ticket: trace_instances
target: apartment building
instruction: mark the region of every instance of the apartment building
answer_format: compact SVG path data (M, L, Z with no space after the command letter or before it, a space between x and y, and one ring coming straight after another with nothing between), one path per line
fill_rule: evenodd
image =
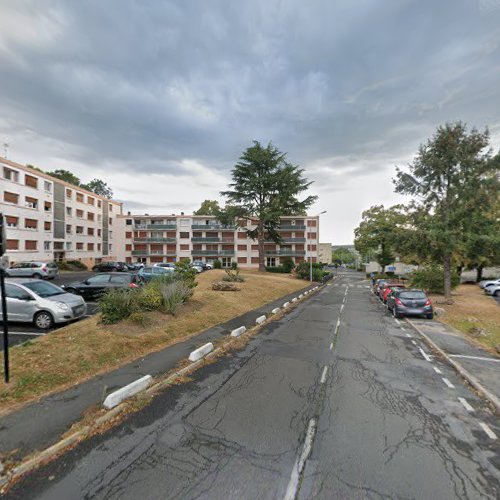
M7 254L12 262L39 260L43 261L78 260L90 265L101 260L115 260L118 247L117 242L116 221L122 212L122 203L110 200L26 166L0 157L0 212L4 213L6 224Z
M209 262L220 260L223 267L230 267L234 261L241 267L258 268L258 242L248 238L244 229L254 229L258 221L241 222L241 226L224 226L212 216L176 215L133 215L129 214L118 216L116 221L117 235L117 256L118 260L151 264L162 262L174 262L185 259ZM290 257L297 263L312 258L313 262L318 261L319 216L291 216L281 218L280 232L283 241L280 246L271 241L265 243L266 266L278 266L283 258Z

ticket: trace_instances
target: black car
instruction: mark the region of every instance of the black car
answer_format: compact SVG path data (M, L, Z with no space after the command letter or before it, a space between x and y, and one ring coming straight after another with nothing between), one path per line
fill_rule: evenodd
M433 319L433 309L431 301L423 291L414 289L406 289L402 288L392 293L387 300L387 307L389 311L391 311L395 318L400 318L404 316L424 316L428 319Z
M142 284L137 274L121 272L119 273L104 273L93 276L83 281L71 283L63 286L62 287L65 291L79 295L80 295L86 299L94 299L100 297L108 290L118 288L137 288Z
M97 272L123 272L128 271L127 265L122 262L118 262L110 261L108 262L102 262L97 264L93 266L92 271Z

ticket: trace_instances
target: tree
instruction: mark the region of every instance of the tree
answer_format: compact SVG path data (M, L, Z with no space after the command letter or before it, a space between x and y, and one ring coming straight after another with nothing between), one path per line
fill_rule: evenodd
M444 270L444 294L447 301L451 302L451 276L454 256L462 254L468 237L463 231L471 226L465 223L476 190L482 186L485 178L490 175L494 164L491 160L490 151L486 150L489 143L489 134L487 130L482 133L473 128L469 134L462 122L444 124L438 128L433 137L420 147L414 160L409 166L409 173L398 168L394 181L397 193L415 196L413 225L422 240L426 241L429 248L429 254L433 261L442 265Z
M113 196L113 192L111 188L103 181L99 179L93 179L87 184L82 184L81 187L90 191L98 195L111 199Z
M341 265L342 264L350 264L354 263L356 259L356 255L352 251L347 248L340 247L332 251L332 261L337 264Z
M201 205L199 209L193 212L193 215L203 215L216 216L221 212L220 207L218 201L214 200L204 200Z
M367 210L362 213L362 220L359 225L355 230L355 238L354 242L356 250L362 255L374 254L377 262L381 267L383 272L386 266L394 262L395 258L394 252L395 244L400 232L403 231L408 219L401 205L398 205L385 209L383 205L376 205Z
M50 172L46 172L47 174L74 185L76 186L80 186L81 182L79 178L69 171L64 169L57 169L57 170Z
M253 146L248 147L243 153L232 171L232 183L228 185L230 189L220 193L228 199L226 206L219 216L221 222L234 223L241 226L241 230L246 232L248 237L258 241L259 271L265 271L264 242L269 239L279 244L281 240L279 233L280 217L290 215L303 214L313 204L317 197L309 195L300 201L299 195L307 190L312 183L302 176L304 170L287 162L286 155L270 143L265 148L257 141L253 141ZM256 219L258 223L256 229L246 229L246 221ZM245 225L238 222L245 221Z

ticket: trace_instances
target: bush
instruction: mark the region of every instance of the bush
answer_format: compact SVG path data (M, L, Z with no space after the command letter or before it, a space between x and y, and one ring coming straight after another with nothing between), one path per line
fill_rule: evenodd
M83 263L79 261L75 260L68 260L70 261L65 261L57 262L58 268L61 270L72 271L81 270L83 271L88 270L88 267Z
M128 317L137 310L137 303L138 291L131 289L111 289L100 298L99 303L101 314L101 322L104 324L114 324Z
M310 278L310 262L302 262L296 266L295 271L298 277L302 279L309 280ZM322 265L318 263L313 263L312 266L313 271L312 274L313 281L321 281L325 273L322 269Z
M192 293L192 289L187 286L183 281L175 281L171 283L162 285L161 289L162 301L162 309L163 311L174 315L178 307L188 300Z
M186 261L181 261L176 263L175 270L175 275L174 279L182 281L188 287L192 289L197 286L196 278L197 272L191 265L190 261L184 260Z
M145 327L151 324L151 320L144 312L140 311L136 311L136 312L131 313L128 319L128 320L141 325L141 326Z
M220 269L222 268L222 264L220 260L215 260L213 263L213 268L216 269Z
M444 293L444 272L442 266L434 265L430 265L412 272L409 277L410 284L412 287L419 288L431 293ZM460 283L460 279L457 273L453 271L451 281L451 287L454 288Z
M147 311L151 311L159 309L162 305L163 297L159 286L153 280L151 284L146 285L139 293L138 304L141 309Z
M232 270L236 270L238 269L238 265L237 262L232 262L231 264L231 268Z
M226 276L223 277L222 280L228 282L244 282L245 280L243 276L241 276L239 270L226 270Z
M290 273L294 268L295 266L293 259L290 257L285 257L281 262L281 266L285 271L282 272Z
M266 272L275 273L290 273L290 271L289 270L282 266L277 266L273 267L266 267Z

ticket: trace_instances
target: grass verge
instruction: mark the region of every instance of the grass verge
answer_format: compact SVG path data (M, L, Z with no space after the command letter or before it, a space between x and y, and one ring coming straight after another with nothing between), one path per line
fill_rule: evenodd
M306 287L308 283L288 276L250 271L242 272L246 280L241 286L241 292L218 292L211 289L211 282L221 279L226 273L220 270L214 270L200 275L192 299L180 308L176 316L167 315L157 312L147 313L148 321L143 325L127 320L115 325L100 325L97 316L72 324L25 344L11 349L11 384L0 383L0 414L11 410L19 405L36 399L48 393L64 389L102 373L109 371L151 352L159 350L283 296Z
M486 296L482 290L476 285L459 285L453 294L454 303L450 305L441 303L444 302L444 296L434 295L430 297L436 307L442 307L445 311L445 315L439 316L438 320L455 328L471 339L480 344L492 352L496 352L495 348L500 345L500 307L492 297Z

